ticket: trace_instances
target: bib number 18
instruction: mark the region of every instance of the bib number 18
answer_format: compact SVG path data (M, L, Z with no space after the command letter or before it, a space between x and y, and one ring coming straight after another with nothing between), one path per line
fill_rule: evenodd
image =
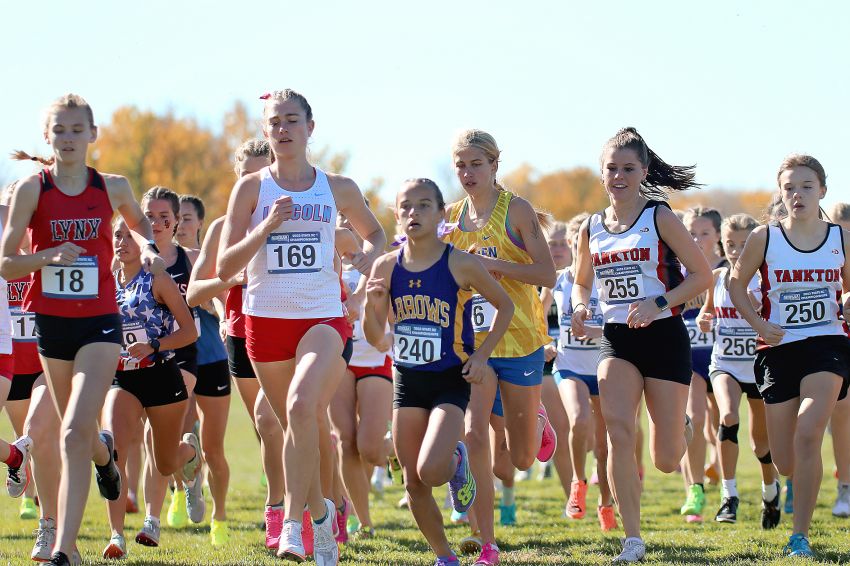
M47 265L41 269L41 278L43 295L47 297L61 299L89 299L98 297L98 267L97 256L81 256L71 266Z

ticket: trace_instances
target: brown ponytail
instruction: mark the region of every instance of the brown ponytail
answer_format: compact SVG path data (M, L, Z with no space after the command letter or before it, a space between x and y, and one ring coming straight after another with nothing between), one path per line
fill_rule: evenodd
M42 164L49 167L55 162L55 157L46 158L39 156L33 156L21 150L17 150L10 154L11 159L19 161L34 161Z

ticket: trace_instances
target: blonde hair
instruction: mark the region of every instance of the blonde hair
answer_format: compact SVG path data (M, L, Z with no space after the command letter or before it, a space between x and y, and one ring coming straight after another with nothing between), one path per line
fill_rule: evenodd
M834 222L846 222L850 221L850 204L838 202L831 209L829 215L830 219Z
M248 158L255 157L269 157L271 153L269 142L266 140L252 138L243 142L236 150L234 156L235 163L234 170L238 177L240 174L241 166Z
M726 217L721 224L721 232L751 231L760 225L757 220L748 214L740 213Z
M567 233L567 223L560 221L553 221L546 231L548 239L552 239L554 235L559 234L557 233L561 232Z
M45 110L43 124L46 133L49 124L50 118L54 112L65 109L82 108L85 112L91 128L95 127L93 112L91 107L84 98L76 94L68 93L53 101ZM29 160L39 162L47 166L51 165L56 161L54 156L47 158L35 155L31 155L21 150L17 150L11 153L11 159L20 161Z
M573 217L567 221L566 225L567 229L567 239L571 241L573 240L575 236L579 231L583 222L591 215L587 212L581 212Z

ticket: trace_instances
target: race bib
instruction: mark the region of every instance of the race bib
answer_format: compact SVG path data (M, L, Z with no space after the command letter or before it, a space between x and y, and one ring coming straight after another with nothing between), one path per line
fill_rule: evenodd
M639 265L633 264L625 264L601 268L596 271L596 276L599 282L599 299L609 304L618 304L631 303L646 298L644 287L644 279Z
M685 319L685 324L689 334L690 343L692 348L712 348L715 341L715 335L713 330L706 332L701 331L695 319Z
M829 324L827 317L828 310L827 305L828 301L836 299L830 296L829 288L820 288L793 292L782 292L779 297L780 315L780 326L784 328L805 328Z
M22 311L21 306L11 306L10 311L12 322L12 337L13 341L22 342L36 342L35 317L34 313L26 312Z
M292 232L288 233L274 233L268 236L266 246L267 268L268 273L272 274L317 272L321 270L323 265L322 250L320 232Z
M561 349L570 350L590 350L598 348L599 345L593 338L579 339L572 335L571 326L562 326L558 344Z
M394 359L397 364L404 366L416 366L436 362L441 356L441 331L440 327L409 324L396 324L394 332Z
M42 292L44 296L57 299L68 299L73 300L98 298L98 262L96 256L80 256L71 266L47 265L41 269Z
M733 361L737 362L754 361L756 352L756 344L757 334L753 329L744 327L718 327L717 334L716 356L718 360Z
M476 294L472 296L472 307L471 311L472 317L472 324L474 332L488 332L491 327L496 311L495 307L491 304L481 295Z
M126 356L128 353L128 348L135 343L140 342L146 343L148 340L147 333L142 323L138 321L134 321L123 324L122 329L123 336L122 345L122 354Z

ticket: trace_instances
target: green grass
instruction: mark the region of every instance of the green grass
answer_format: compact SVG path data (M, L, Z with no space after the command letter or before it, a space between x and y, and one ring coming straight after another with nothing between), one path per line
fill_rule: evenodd
M643 532L649 547L645 562L661 564L777 564L797 562L781 558L781 549L790 533L790 520L784 516L778 529L766 532L759 528L759 478L755 460L743 440L739 481L742 502L737 525L722 525L709 521L701 525L687 525L677 512L684 498L681 475L666 476L649 469L643 497ZM281 564L264 548L261 527L264 492L260 485L259 451L240 401L234 399L227 442L232 475L229 503L231 543L227 548L213 549L208 543L208 523L177 531L163 527L161 547L153 550L131 542L144 517L140 514L128 516L126 533L130 554L127 565L246 565ZM617 551L620 532L601 535L592 510L584 521L569 521L561 517L565 498L556 479L539 481L517 483L518 527L496 528L504 565L605 564ZM367 566L393 566L432 565L433 559L409 512L395 509L395 503L401 495L400 488L392 487L382 501L373 501L378 538L345 546L340 563ZM847 563L850 521L832 518L830 511L835 488L829 439L824 446L825 478L810 537L821 563ZM17 515L18 501L0 496L0 564L34 564L28 559L36 521L21 521ZM104 502L92 491L78 545L87 564L102 564L101 552L109 538ZM712 517L720 502L718 487L709 487L706 515ZM448 537L455 543L468 533L466 527L448 526ZM5 417L0 424L0 437L12 437ZM589 500L597 496L596 488L590 487ZM461 563L472 564L472 557Z

